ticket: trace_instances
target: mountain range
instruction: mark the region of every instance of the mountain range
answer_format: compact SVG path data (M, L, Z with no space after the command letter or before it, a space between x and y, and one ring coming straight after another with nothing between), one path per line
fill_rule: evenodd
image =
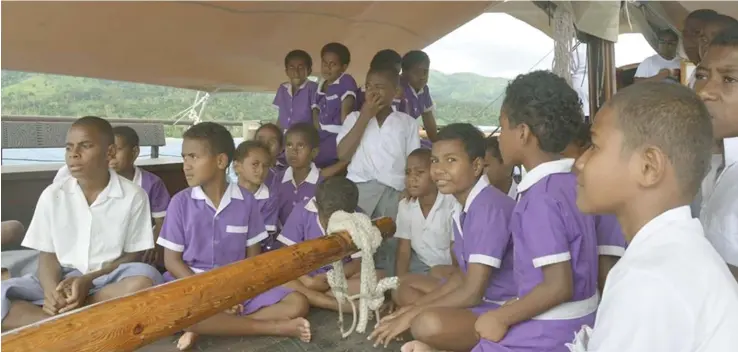
M57 75L42 74L3 70L1 75L2 101L2 115L66 116L95 115L105 117L145 118L168 119L190 106L194 101L196 92L190 90L133 83ZM429 79L429 87L436 106L435 113L439 126L455 122L468 122L478 125L493 126L497 125L500 106L508 79L486 77L469 73L446 74L433 70ZM224 120L231 121L276 119L276 110L272 107L273 93L254 92L250 93L222 93L212 95L204 111L203 120ZM179 137L182 128L167 128L167 135Z

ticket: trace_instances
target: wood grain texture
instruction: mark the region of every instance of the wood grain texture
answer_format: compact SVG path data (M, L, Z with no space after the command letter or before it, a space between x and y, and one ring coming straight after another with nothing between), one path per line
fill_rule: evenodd
M9 352L53 352L132 351L165 336L170 335L220 312L236 304L308 273L357 251L347 232L341 232L273 251L197 275L67 313L2 335L2 352ZM385 237L393 236L395 229L395 223L387 217L373 221Z

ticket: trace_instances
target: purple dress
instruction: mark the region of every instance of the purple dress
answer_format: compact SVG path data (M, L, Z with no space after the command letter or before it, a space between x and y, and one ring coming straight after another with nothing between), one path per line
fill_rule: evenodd
M345 73L333 82L325 85L325 91L318 90L315 95L313 105L313 109L318 109L319 113L320 133L320 146L319 153L314 161L319 168L323 168L332 165L338 161L336 135L340 132L342 124L341 115L341 106L344 100L350 96L356 98L357 85L354 79L351 75Z

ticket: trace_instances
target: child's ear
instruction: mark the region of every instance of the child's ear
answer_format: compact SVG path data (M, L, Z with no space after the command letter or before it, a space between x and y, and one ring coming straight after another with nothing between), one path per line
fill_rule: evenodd
M645 148L640 152L633 153L636 155L640 156L638 171L638 180L642 187L646 188L654 186L661 182L665 177L670 164L667 157L660 148L650 146Z
M472 166L475 177L478 177L484 173L485 165L484 159L482 158L475 158L472 162Z
M222 153L217 155L216 160L217 167L221 170L226 170L228 166L229 162L228 157L225 153Z

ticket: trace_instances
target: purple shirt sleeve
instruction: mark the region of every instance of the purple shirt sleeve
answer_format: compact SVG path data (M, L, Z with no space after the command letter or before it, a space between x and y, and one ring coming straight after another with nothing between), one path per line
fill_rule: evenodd
M253 197L249 195L251 202L249 211L248 216L247 247L255 245L266 239L268 235L262 216L260 213L258 205L256 201Z
M515 246L523 246L525 252L530 254L534 267L539 268L545 266L567 261L571 259L567 229L560 211L561 205L554 199L541 194L531 197L521 215L521 230Z
M596 215L594 219L597 236L598 248L598 255L605 255L622 257L625 251L626 245L623 233L615 215Z
M280 234L277 238L277 240L287 246L302 242L305 240L305 223L303 214L306 212L303 209L297 208L304 204L298 204L288 217L282 229Z
M264 205L262 209L262 215L264 222L265 227L268 232L274 232L277 230L278 216L278 206L276 197L269 197Z
M185 190L174 196L167 209L167 215L164 220L157 242L157 244L163 247L176 252L184 252L186 240L185 236L184 225L183 209L185 205L184 201L188 196Z
M273 100L273 105L277 108L279 109L281 105L281 100L283 92L282 85L280 85L277 90L275 94L275 96Z
M340 83L342 91L339 93L341 101L345 100L348 96L352 96L356 99L356 92L358 87L354 78L350 74L345 74L341 79Z
M472 214L473 218L468 219L469 224L468 228L464 228L464 245L465 251L468 255L467 262L481 264L500 269L503 258L511 240L511 235L509 229L509 219L504 210L491 204L484 211Z
M151 208L151 214L152 218L162 218L166 216L167 210L170 200L170 196L168 191L165 185L161 179L157 177L154 181L151 188L149 196Z

